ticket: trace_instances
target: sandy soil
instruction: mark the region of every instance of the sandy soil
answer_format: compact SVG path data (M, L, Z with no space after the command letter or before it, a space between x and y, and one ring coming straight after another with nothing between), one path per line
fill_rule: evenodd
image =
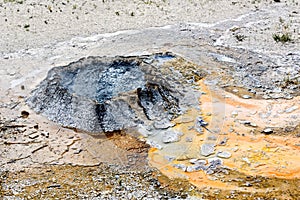
M188 1L138 0L130 1L126 0L116 1L112 0L94 1L82 1L78 0L72 1L63 1L59 2L43 0L44 1L24 0L3 0L0 5L1 20L0 25L2 27L1 36L1 52L12 52L22 49L35 48L51 44L55 44L59 41L69 40L76 36L88 36L103 33L114 32L122 30L143 29L148 27L161 26L172 24L191 22L198 22L205 23L216 22L224 19L231 18L266 5L274 4L274 1L235 1L229 2L224 0L218 1L209 1L205 0L197 1ZM291 0L285 4L291 4Z
M99 186L98 192L91 192L94 186L91 180L98 179L104 172L98 169L108 170L103 179L109 179L117 174L126 180L126 173L118 171L120 166L125 168L131 172L142 171L137 177L144 177L133 181L136 185L141 184L145 187L154 187L149 196L137 193L138 198L183 197L211 199L216 198L276 198L283 194L282 198L296 199L300 194L299 189L292 186L299 184L299 157L295 156L299 151L299 106L289 114L277 112L299 105L299 98L295 97L291 100L276 99L275 97L288 99L298 92L297 88L280 91L275 95L257 88L257 95L262 100L253 100L256 96L249 92L250 82L243 83L244 74L235 67L236 62L242 61L258 70L261 62L276 66L262 76L261 84L274 80L280 83L288 77L299 77L300 45L300 3L294 0L280 1L267 0L217 1L213 0L189 1L139 0L67 1L3 0L0 4L0 77L0 137L0 152L1 178L0 196L28 198L29 193L36 199L57 197L76 198L103 197L128 198L128 193L119 193L118 180ZM147 153L145 145L128 136L94 136L64 128L31 111L25 103L26 98L52 67L64 65L87 56L138 55L163 51L171 51L201 66L216 80L227 100L221 99L224 104L229 103L225 114L229 116L238 108L240 116L239 120L250 120L258 125L260 129L256 133L268 126L276 127L277 133L287 127L293 127L293 131L288 132L288 141L283 133L267 139L261 136L260 148L276 143L269 150L276 159L282 159L275 165L281 173L278 177L271 178L268 167L272 159L260 169L259 184L254 181L255 173L241 161L227 160L228 166L241 169L231 173L232 177L224 178L227 188L217 182L212 181L217 177L207 177L202 174L195 175L203 178L210 187L197 191L194 186L200 186L202 181L188 174L193 181L189 183L180 179L180 184L160 175L154 175L162 184L153 186L152 173L144 175ZM235 141L244 141L247 145L239 147L239 153L233 153L233 158L238 159L243 158L238 154L247 155L256 162L262 162L254 156L260 153L250 150L253 146L249 128L231 118L224 127L234 126L237 132L245 132L247 136L238 136L235 132L226 136ZM156 167L171 178L186 177L186 172L163 170L160 155L156 149L152 149L149 159L154 167L157 160L151 159L152 155L158 155L158 163ZM291 37L292 41L284 43L274 41L274 34L287 34ZM241 99L244 93L232 94L235 87L253 97L252 99ZM272 110L272 118L260 119L259 113L267 113ZM125 181L125 186L120 188L126 191L126 186L131 187L134 192L141 189ZM119 166L112 170L102 166L103 162ZM211 99L204 99L203 103L209 113ZM249 182L255 186L253 195L245 184ZM90 186L80 190L76 187L89 181ZM71 178L78 174L78 181L73 184ZM276 150L278 144L283 145L283 150ZM229 86L230 93L225 93L224 87ZM263 100L265 96L275 99L267 101ZM229 143L228 148L234 148L235 143ZM293 161L295 165L298 171L293 171ZM37 169L41 169L47 176L40 173ZM29 112L29 116L24 115L24 110ZM289 157L283 158L286 150ZM62 187L61 193L54 190ZM254 110L258 113L248 116ZM246 105L259 105L254 108ZM279 189L283 184L284 190ZM272 194L271 189L277 190ZM69 195L71 188L73 193Z

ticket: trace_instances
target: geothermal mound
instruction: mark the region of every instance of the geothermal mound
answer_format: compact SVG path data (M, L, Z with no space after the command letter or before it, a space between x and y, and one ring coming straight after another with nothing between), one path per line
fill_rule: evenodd
M172 119L184 112L186 106L198 106L198 92L194 89L193 83L202 78L204 74L199 67L189 62L178 56L168 53L160 53L152 55L135 57L93 57L83 58L66 66L56 67L50 70L45 80L43 80L31 94L26 102L35 111L64 126L94 133L117 131L142 125L152 126L155 122L160 125L155 128L168 128Z

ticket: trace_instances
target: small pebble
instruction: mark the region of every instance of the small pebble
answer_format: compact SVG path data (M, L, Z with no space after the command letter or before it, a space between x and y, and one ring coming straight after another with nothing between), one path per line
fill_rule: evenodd
M207 160L209 164L218 164L223 165L223 160L221 158L213 157L214 158L210 158Z
M226 144L228 140L227 136L226 138L225 136L219 143L219 145L223 146L226 145Z
M49 132L45 131L41 131L41 135L47 138L49 138Z
M209 124L203 120L202 117L198 117L197 119L197 123L196 121L197 125L202 126L206 126Z
M258 112L256 111L251 111L250 114L252 115L254 115Z
M149 140L145 143L147 144L154 148L156 148L160 150L164 148L159 144L154 141Z
M82 150L82 149L78 149L74 151L73 154L78 154L83 151Z
M246 125L250 125L251 122L246 120L240 120L239 123L242 124Z
M242 160L246 162L248 164L250 164L251 163L249 159L247 157L243 157Z
M59 184L53 184L51 185L50 185L46 188L60 188L62 186Z
M194 164L198 166L201 165L206 165L207 164L206 160L200 159L202 160L197 160Z
M165 156L165 159L170 162L175 160L175 157L173 156Z
M187 167L183 164L175 164L172 166L178 169L182 169L180 170L186 171Z
M28 118L29 114L29 112L24 110L21 112L21 117L24 118Z
M192 142L193 141L192 137L186 137L186 142Z
M267 128L262 131L264 134L269 134L273 133L273 130L271 128Z
M30 134L28 137L31 139L35 139L40 136L39 135L38 133L32 133L34 134Z
M235 152L239 150L239 148L237 147L235 147L231 149Z
M215 145L211 143L204 143L201 147L201 155L206 156L208 156L214 153L215 149Z
M252 97L248 95L243 95L242 98L246 99L250 99Z
M162 142L165 143L170 143L177 142L181 139L180 138L183 134L181 132L173 131L166 131L163 135Z
M194 164L199 160L197 159L191 159L188 161L192 164Z
M246 182L244 185L244 186L249 187L253 186L252 185L250 182Z
M231 114L231 118L232 117L234 118L238 116L238 112L237 111L233 111Z
M285 111L286 113L290 113L298 109L298 106L293 106L291 107L286 109Z
M230 158L231 157L231 153L226 151L222 151L224 152L219 152L217 155L218 157L223 158Z

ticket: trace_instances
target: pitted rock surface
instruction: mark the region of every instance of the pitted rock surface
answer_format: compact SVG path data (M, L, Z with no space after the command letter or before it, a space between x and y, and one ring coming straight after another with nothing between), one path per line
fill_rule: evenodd
M158 123L163 127L162 122L169 126L171 120L183 112L185 103L186 91L189 91L188 103L197 106L198 92L191 87L195 81L201 79L202 72L200 68L178 56L168 53L162 53L153 55L134 57L116 57L112 58L104 57L93 57L83 58L66 66L56 67L50 70L47 76L33 92L27 100L27 104L37 112L62 125L68 127L95 133L116 131L134 127L140 124L150 126L154 123ZM178 68L178 63L182 65L184 69ZM191 99L191 94L196 95Z

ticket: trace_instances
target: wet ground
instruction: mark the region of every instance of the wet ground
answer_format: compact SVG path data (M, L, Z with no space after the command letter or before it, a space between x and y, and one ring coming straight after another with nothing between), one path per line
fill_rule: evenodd
M45 199L49 198L80 199L126 198L131 199L151 198L240 199L297 199L299 195L300 163L299 151L300 141L299 72L300 68L299 35L300 20L296 3L286 7L280 4L274 4L229 18L209 23L189 23L95 35L87 37L78 37L51 45L35 48L1 52L0 150L1 180L0 194L6 199ZM28 107L25 101L30 94L45 77L50 69L56 66L63 66L87 56L137 56L167 51L171 52L192 63L206 73L205 77L195 82L192 87L202 95L190 97L193 102L198 100L198 107L192 107L178 117L171 121L175 126L169 129L178 134L175 141L164 141L158 133L148 135L142 130L131 129L105 135L92 135L81 131L65 128L36 113ZM282 33L282 28L287 26L293 40L287 43L276 42L272 35L277 32ZM184 69L180 68L182 62L172 62L179 72L184 73Z

